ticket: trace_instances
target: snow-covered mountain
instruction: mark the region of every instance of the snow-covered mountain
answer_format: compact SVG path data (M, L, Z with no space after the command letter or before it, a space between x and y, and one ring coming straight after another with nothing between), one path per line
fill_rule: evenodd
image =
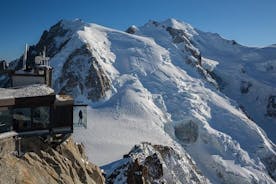
M88 129L75 129L75 139L83 142L87 147L89 159L107 169L115 166L106 164L119 159L135 145L145 141L160 145L165 145L177 150L178 154L173 154L171 160L177 159L176 155L187 154L195 164L198 170L208 179L203 181L214 183L275 183L276 175L276 146L272 141L276 142L275 132L276 128L276 85L275 81L276 73L276 48L272 47L262 48L251 48L240 45L234 41L223 39L217 34L203 32L194 28L190 25L174 19L169 19L162 22L150 21L142 27L132 26L125 32L108 28L94 24L88 24L79 20L71 21L61 21L49 30L44 32L39 43L31 48L30 57L34 56L46 45L51 58L50 62L54 69L54 87L57 92L72 94L77 101L83 101L90 104L88 116ZM185 180L165 180L169 183L185 182ZM186 168L178 163L174 167Z
M128 155L124 155L124 158L109 165L103 168L106 172L106 182L111 184L116 183L182 183L209 183L208 179L205 178L188 155L184 152L177 152L172 148L167 146L157 145L152 145L149 143L143 143L139 145L135 145Z

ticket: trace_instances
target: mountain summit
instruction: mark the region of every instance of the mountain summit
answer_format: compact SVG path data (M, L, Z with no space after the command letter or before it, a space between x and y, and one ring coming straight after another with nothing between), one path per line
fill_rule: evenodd
M276 142L276 86L275 81L276 75L276 49L271 47L263 48L250 48L239 44L233 40L227 40L214 33L208 33L195 29L190 25L174 19L169 19L162 22L151 21L140 27L132 26L125 32L105 27L95 24L88 24L79 20L69 21L60 21L49 30L44 32L38 44L30 48L34 56L45 44L51 58L50 62L54 70L54 87L57 92L72 94L77 101L82 101L91 105L87 130L76 129L75 138L87 145L89 158L98 164L105 165L112 161L119 160L123 154L127 153L133 145L146 141L155 144L169 146L180 154L172 154L172 158L184 154L195 163L198 168L207 179L201 181L216 183L275 183L276 175L276 147L272 141ZM157 180L172 183L180 180L173 177L165 178L165 174ZM139 151L139 154L149 155L146 149ZM111 164L104 167L109 169L120 165ZM170 176L177 175L177 173L170 173Z

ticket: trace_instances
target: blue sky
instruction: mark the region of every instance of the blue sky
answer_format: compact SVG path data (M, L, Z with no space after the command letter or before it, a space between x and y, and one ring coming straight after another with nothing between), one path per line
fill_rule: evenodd
M91 22L118 29L124 30L131 25L142 25L151 19L159 21L169 18L175 18L191 24L193 26L204 31L216 32L228 39L234 39L242 44L250 46L264 46L276 43L276 0L177 0L87 0L1 0L0 5L0 59L5 59L10 60L19 57L23 51L25 43L34 44L38 41L43 31L51 26L61 19L72 19L79 18L87 22Z

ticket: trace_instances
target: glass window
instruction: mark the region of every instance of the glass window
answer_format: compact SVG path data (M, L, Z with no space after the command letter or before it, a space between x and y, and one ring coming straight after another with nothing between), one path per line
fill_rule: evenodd
M33 109L33 119L32 128L35 129L41 129L48 128L48 126L50 123L50 108L48 107L37 107Z
M6 108L8 107L3 107L1 108L0 109L0 133L6 132L11 130L12 126L11 128L12 117L10 109Z
M29 108L17 108L13 110L13 121L14 125L13 125L15 130L18 131L22 131L26 130L31 129L31 109Z

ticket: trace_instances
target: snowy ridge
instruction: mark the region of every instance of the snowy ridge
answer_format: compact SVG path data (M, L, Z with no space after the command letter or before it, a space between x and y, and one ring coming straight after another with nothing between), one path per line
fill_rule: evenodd
M152 21L139 28L134 27L134 34L130 34L94 24L85 24L77 22L63 22L63 27L70 30L66 37L55 40L69 40L56 55L52 58L51 63L55 70L55 89L60 89L64 84L59 82L65 62L71 53L77 49L85 47L97 61L103 72L107 76L111 86L103 102L96 104L88 100L77 91L73 91L74 97L79 100L84 100L93 106L89 111L88 130L76 129L75 139L84 143L87 148L89 158L94 162L101 165L120 159L122 155L128 152L133 145L143 141L172 146L176 151L185 149L205 176L213 183L226 183L230 182L239 183L275 183L271 177L276 177L275 169L276 159L275 146L267 137L263 130L247 117L238 105L242 104L250 115L257 115L252 119L258 121L258 117L275 121L272 117L263 116L265 110L268 93L275 94L275 87L271 77L275 75L273 71L263 77L253 70L261 70L274 63L275 58L273 54L264 62L259 61L256 66L251 62L246 66L240 61L255 59L260 59L261 51L254 48L248 48L239 45L232 41L225 40L214 34L202 32L193 28L189 25L174 19L170 19L160 23ZM255 92L265 96L251 106L250 102L254 96L245 95L240 92L240 81L248 76L254 87ZM237 75L245 66L247 75ZM218 90L215 84L224 85L222 91ZM91 75L88 70L78 75ZM260 107L261 113L251 110ZM228 55L233 56L231 61L226 59ZM263 49L267 53L272 53L271 50Z
M188 156L183 149L183 152L177 151L170 147L158 145L153 145L144 142L139 145L135 145L127 155L124 155L124 158L109 165L104 167L107 177L107 183L133 183L132 180L143 179L147 182L152 183L200 183L205 184L209 182L200 172L189 156Z

